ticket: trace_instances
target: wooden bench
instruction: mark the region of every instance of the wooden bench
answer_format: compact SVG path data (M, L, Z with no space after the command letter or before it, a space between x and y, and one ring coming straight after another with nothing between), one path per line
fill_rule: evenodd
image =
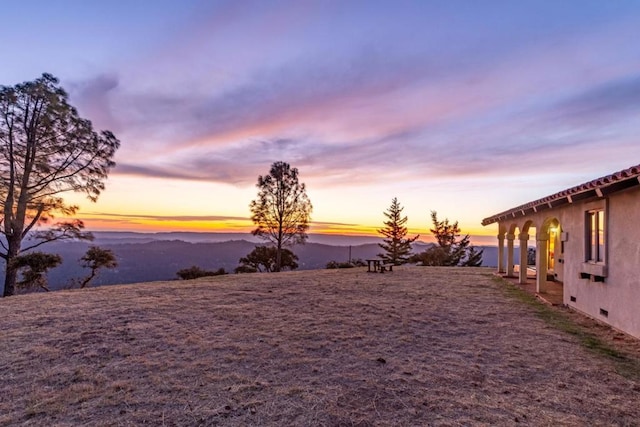
M378 269L379 271L381 265L381 261L378 259L367 259L368 268L368 272L378 272Z
M383 273L388 270L390 273L391 271L392 273L394 264L390 263L385 263L387 264L381 264L380 267L380 273Z
M383 273L386 271L392 272L394 264L392 263L384 263L384 265L380 259L367 259L368 267L368 272L372 272L376 273L378 272Z

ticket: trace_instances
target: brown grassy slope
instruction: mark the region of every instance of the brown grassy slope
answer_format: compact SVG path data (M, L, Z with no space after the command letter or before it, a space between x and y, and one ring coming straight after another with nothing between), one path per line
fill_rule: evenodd
M640 418L640 381L618 375L612 361L579 345L579 339L550 325L538 316L535 308L506 294L503 284L481 269L404 267L388 274L370 274L361 269L226 276L187 282L165 282L21 296L0 300L3 322L0 334L0 425L272 425L329 426L346 425L486 425L522 423L532 425L634 425Z

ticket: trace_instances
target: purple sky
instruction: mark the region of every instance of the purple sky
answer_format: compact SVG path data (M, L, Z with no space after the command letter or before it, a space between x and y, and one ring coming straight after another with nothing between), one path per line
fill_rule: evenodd
M347 232L380 225L392 197L397 196L406 209L412 231L427 233L430 209L460 222L468 232L479 234L481 218L640 162L640 1L150 1L24 1L2 4L0 84L11 85L49 72L60 78L74 105L99 128L110 128L123 142L106 192L97 205L83 204L81 213L111 222L113 229L135 227L140 218L155 217L188 230L191 222L224 229L224 218L246 219L258 175L267 173L271 163L282 159L298 169L309 190L319 231Z

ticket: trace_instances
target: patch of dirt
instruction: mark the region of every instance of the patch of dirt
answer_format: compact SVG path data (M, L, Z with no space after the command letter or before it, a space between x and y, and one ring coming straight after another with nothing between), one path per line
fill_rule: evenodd
M640 383L637 377L623 377L616 372L615 362L584 347L576 337L553 327L537 316L534 308L510 297L486 269L399 267L392 273L372 274L363 269L312 271L221 276L185 282L163 282L19 296L0 300L3 322L0 338L0 425L95 425L354 426L459 425L635 425L640 418ZM613 332L608 327L583 325L604 336ZM581 323L585 318L573 313L567 316ZM623 350L635 352L632 338Z

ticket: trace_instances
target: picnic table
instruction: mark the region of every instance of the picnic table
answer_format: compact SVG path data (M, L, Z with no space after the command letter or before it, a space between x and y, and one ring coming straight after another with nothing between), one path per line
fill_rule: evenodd
M393 271L393 264L391 263L383 263L382 260L378 259L367 259L368 268L368 272L378 272L383 273L388 270L389 272Z

